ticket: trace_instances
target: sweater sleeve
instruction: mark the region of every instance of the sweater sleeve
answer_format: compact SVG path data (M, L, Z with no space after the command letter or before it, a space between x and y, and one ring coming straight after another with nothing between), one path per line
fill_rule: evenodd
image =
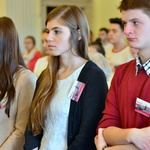
M107 96L105 109L103 113L103 117L100 121L98 127L99 128L105 128L109 126L114 126L118 127L120 126L119 119L120 121L119 112L118 102L117 90L119 87L119 81L120 83L118 76L118 71L116 68L116 72L112 80L111 86L110 88Z
M23 149L24 139L24 134L26 126L28 119L30 105L32 100L35 88L36 81L36 77L32 72L24 77L22 81L20 81L22 85L21 86L19 90L18 88L19 92L18 96L16 100L17 102L18 100L18 105L16 118L14 126L15 129L11 134L6 140L0 148L0 149L5 150L17 150L17 149L21 150ZM17 90L16 92L18 92Z
M32 150L36 148L39 148L40 147L41 139L42 139L43 133L42 133L38 135L36 135L34 136L31 131L27 130L25 132L25 139L24 150Z
M78 134L76 135L75 139L71 144L68 149L69 150L81 150L79 149L86 150L92 150L96 149L94 142L94 138L96 134L96 128L98 124L98 123L102 116L102 112L104 109L105 102L107 91L108 90L107 87L106 79L104 73L100 70L95 73L91 73L91 74L86 83L85 88L82 94L83 104L80 106L82 107L81 118Z

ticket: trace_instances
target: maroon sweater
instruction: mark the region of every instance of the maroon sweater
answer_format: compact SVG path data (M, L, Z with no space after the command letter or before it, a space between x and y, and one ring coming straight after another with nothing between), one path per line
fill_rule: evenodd
M99 123L98 128L105 128L109 126L114 126L122 128L141 128L146 127L150 125L150 118L147 117L136 112L135 111L135 107L136 99L139 98L148 102L150 102L150 78L146 73L144 69L139 70L138 74L136 75L135 76L136 70L136 61L134 60L122 65L117 68L109 91L107 97L105 110L103 112L104 116L103 117Z

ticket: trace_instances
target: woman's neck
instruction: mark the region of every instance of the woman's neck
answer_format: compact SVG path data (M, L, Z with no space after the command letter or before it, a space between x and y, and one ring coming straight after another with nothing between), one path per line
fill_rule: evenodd
M75 69L79 67L84 64L87 60L84 59L78 56L75 56L76 58L65 59L65 60L60 57L59 61L60 59L60 69L63 68L67 70L68 69Z
M71 53L71 55L66 55L60 56L59 60L60 64L59 70L58 72L59 76L59 80L63 79L67 77L71 74L77 69L83 65L87 62L87 60L79 56L75 55Z

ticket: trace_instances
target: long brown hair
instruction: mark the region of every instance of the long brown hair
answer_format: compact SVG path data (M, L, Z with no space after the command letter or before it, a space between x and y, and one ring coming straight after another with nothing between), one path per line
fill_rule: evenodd
M5 111L9 118L10 114L10 108L15 96L15 86L14 88L13 81L14 83L13 77L15 73L19 68L19 65L25 66L24 63L23 59L20 52L18 35L14 24L10 18L6 17L1 17L0 20L0 101L2 101L5 95L7 99Z
M46 112L49 105L55 93L55 88L56 90L58 76L59 62L59 56L51 56L49 64L45 71L42 73L37 82L37 85L35 93L31 107L31 110L29 122L29 127L32 131L33 134L39 134L44 126L44 121L46 117ZM69 42L70 42L70 45L76 49L77 55L85 59L89 60L88 54L87 52L88 48L88 44L89 30L87 20L82 10L76 6L72 5L73 6L67 5L62 5L52 10L48 15L46 20L46 24L51 20L57 18L60 23L68 27L69 27L71 34ZM81 40L78 40L78 35L79 31L81 35Z

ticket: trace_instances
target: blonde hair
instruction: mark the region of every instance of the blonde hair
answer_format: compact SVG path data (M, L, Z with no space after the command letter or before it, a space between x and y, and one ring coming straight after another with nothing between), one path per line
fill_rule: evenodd
M57 84L58 75L59 63L59 56L51 56L49 64L45 71L41 74L37 82L37 86L31 107L31 111L29 121L29 127L34 135L41 133L42 129L43 127L44 129L44 121L46 117L46 114L47 108L50 104L50 102L54 96ZM48 15L46 21L46 25L50 20L54 19L58 19L58 21L62 24L66 26L70 29L71 35L69 40L70 44L76 51L77 55L85 59L89 60L88 54L87 49L88 51L88 44L89 30L87 20L82 10L76 6L72 5L63 5L58 7L57 7L51 11ZM81 38L82 39L78 40L78 36L80 31Z

